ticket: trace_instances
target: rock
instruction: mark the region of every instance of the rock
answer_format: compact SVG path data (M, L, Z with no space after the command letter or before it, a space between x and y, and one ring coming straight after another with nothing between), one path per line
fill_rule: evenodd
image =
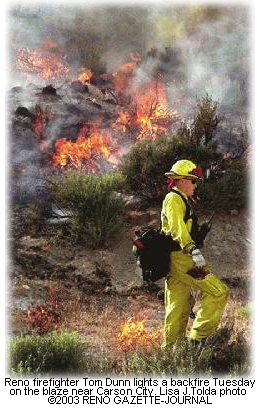
M48 85L46 86L42 89L42 93L48 95L56 95L56 90L52 85Z
M23 106L19 106L15 111L15 115L23 117L27 117L30 118L31 121L34 121L35 119L35 115L31 112L25 107Z

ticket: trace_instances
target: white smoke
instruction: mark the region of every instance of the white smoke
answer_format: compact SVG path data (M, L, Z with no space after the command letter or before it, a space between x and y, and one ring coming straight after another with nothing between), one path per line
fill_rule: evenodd
M251 35L250 9L244 5L226 6L216 6L218 13L214 19L204 19L190 29L189 24L193 11L181 4L161 5L157 3L121 5L116 2L105 4L89 3L83 7L81 3L76 4L69 2L65 4L12 5L7 12L8 38L8 78L9 88L20 85L21 89L16 101L17 105L26 106L29 110L38 102L35 93L30 95L29 82L34 83L34 90L47 84L33 74L25 78L23 71L17 69L15 58L17 48L27 48L33 51L40 46L47 37L52 37L66 51L72 76L80 66L75 56L69 55L66 35L75 29L75 20L82 18L86 28L86 35L92 36L102 52L102 60L108 72L113 72L121 65L131 61L128 57L133 53L140 53L142 63L135 68L133 86L140 88L148 83L158 71L163 70L166 83L166 89L170 108L176 110L181 118L190 119L196 107L196 99L203 97L207 94L215 101L219 102L220 109L245 115L247 114L250 89L249 84L250 77ZM62 119L58 119L48 131L48 139L51 143L58 138L62 127ZM166 47L170 50L169 59L164 59L166 51ZM28 164L33 162L32 154L28 153ZM29 165L25 180L32 169ZM154 54L146 56L153 48ZM132 28L138 27L138 32ZM14 162L20 161L13 158Z

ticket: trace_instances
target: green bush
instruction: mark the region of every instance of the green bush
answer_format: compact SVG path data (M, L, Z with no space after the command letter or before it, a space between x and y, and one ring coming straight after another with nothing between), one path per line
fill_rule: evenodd
M166 136L154 141L142 141L135 144L129 152L123 157L119 167L120 172L125 176L126 180L125 189L130 193L137 195L151 203L156 204L160 204L166 192L167 184L167 179L164 174L170 169L175 161L185 158L189 159L206 169L210 166L211 162L217 163L221 161L221 155L215 151L212 147L200 146L195 146L188 143L179 142L174 136L167 138Z
M208 209L228 210L235 209L243 209L248 207L250 186L249 181L249 173L247 163L242 160L238 161L232 161L223 166L222 167L222 174L214 181L207 183L200 184L198 188L198 194L204 207Z
M195 146L203 145L207 146L211 144L216 132L218 126L222 119L217 113L217 109L218 103L213 101L211 97L209 97L207 93L206 97L197 100L197 113L190 126L188 126L184 122L178 130L177 134L182 140Z
M54 177L50 182L50 195L52 199L58 207L64 208L71 213L67 227L67 231L62 230L74 241L83 242L94 248L101 246L111 237L115 236L121 229L123 222L123 211L125 203L122 197L116 191L121 189L123 183L123 179L119 174L87 175L73 171L70 171L65 174L58 177Z
M75 332L64 332L60 333L52 332L43 336L34 335L32 336L22 336L11 340L9 346L10 372L14 375L19 375L40 374L44 375L53 374L58 374L70 372L75 374L83 370L85 366L84 352L83 345L77 333Z

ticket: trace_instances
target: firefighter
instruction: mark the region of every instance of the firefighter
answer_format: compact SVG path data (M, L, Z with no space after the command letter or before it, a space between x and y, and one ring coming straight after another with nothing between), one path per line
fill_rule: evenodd
M190 217L185 223L184 218L186 205L182 198L182 195L187 200L193 196L196 185L201 176L201 168L197 168L195 164L189 160L180 160L172 165L171 171L165 173L173 187L166 195L162 205L161 218L162 231L167 235L171 235L174 241L178 242L180 250L171 252L170 259L170 270L165 282L165 317L164 340L162 346L163 350L181 341L187 336L186 332L186 328L191 309L191 290L195 288L201 291L201 303L188 336L192 343L196 344L203 341L214 333L218 326L227 302L229 291L228 287L224 284L220 278L215 275L211 267L207 264L200 250L196 246L191 234L193 220Z

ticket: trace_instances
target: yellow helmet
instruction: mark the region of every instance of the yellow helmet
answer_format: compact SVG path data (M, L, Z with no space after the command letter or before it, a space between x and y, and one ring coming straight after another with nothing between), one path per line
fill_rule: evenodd
M195 179L199 179L201 176L201 168L196 166L192 161L188 160L180 160L175 163L174 163L170 171L165 173L165 174L168 178L177 179L188 178Z

